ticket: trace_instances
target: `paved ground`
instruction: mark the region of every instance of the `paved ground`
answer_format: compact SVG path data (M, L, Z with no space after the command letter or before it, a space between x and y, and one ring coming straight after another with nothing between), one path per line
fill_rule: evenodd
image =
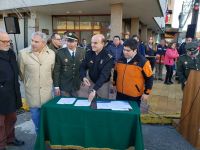
M152 125L144 125L142 126L145 149L146 150L195 150L188 142L184 140L181 136L172 126ZM28 112L18 115L18 121L16 127L16 136L20 139L24 140L26 144L24 146L20 147L8 147L8 150L33 150L34 144L36 137L33 124L31 120L30 119L30 114L31 113Z

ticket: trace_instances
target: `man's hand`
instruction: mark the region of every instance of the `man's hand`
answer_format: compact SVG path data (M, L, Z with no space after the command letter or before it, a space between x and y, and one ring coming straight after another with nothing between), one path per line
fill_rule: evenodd
M83 81L84 85L89 86L91 85L89 80L85 77L84 76Z
M143 94L141 98L142 101L147 102L149 95L145 94Z
M56 96L60 96L61 94L60 89L59 88L55 88L55 94Z
M91 102L94 98L96 94L96 91L94 90L92 90L89 95L88 98L89 101Z

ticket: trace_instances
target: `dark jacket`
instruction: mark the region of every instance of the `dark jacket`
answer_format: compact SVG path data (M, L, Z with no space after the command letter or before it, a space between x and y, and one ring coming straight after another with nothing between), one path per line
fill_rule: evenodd
M140 42L138 46L138 52L145 57L145 46L143 42Z
M156 54L157 56L157 54L161 56L164 55L165 55L167 48L167 46L163 46L159 44L158 46L157 44L157 49Z
M186 54L183 54L183 55L179 57L177 64L177 74L179 77L180 82L182 83L182 88L184 85L184 83L187 79L189 75L191 69L192 70L200 70L200 54L197 55L196 59L192 59L191 57Z
M123 55L123 50L124 46L120 44L121 45L115 46L114 43L112 43L111 45L110 43L110 47L109 45L107 49L110 54L112 54L114 60L116 61L122 57Z
M48 45L49 49L53 50L55 53L56 54L57 53L59 48L57 48L51 43Z
M110 80L111 72L111 70L113 66L114 61L113 60L112 55L107 52L107 50L103 49L98 55L93 51L91 50L86 52L86 54L85 58L82 63L80 69L80 76L82 81L85 76L86 78L87 69L89 72L89 76L93 83L95 83L95 85L93 88L94 90L98 90L102 85Z
M53 77L54 87L58 87L63 91L70 92L79 90L81 81L79 77L79 68L81 63L84 58L85 54L85 50L83 48L77 47L75 55L75 58L73 59L68 49L67 48L63 48L58 51L56 55L55 68L54 66Z
M186 54L186 51L185 47L186 43L184 41L179 48L178 52L180 56L184 54Z
M0 50L0 97L0 114L6 114L14 112L22 106L21 96L20 91L20 87L18 79L18 68L16 60L15 54L12 50L6 51L4 51Z

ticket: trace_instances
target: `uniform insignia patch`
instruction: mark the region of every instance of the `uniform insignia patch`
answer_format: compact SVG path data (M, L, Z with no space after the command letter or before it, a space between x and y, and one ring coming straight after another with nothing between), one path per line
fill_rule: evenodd
M100 62L101 65L103 63L103 59L101 59Z
M91 59L90 63L93 64L93 61Z
M112 55L110 54L108 54L109 58L112 58Z
M133 62L134 65L137 65L139 63L137 62Z
M69 62L68 61L67 57L66 59L64 59L65 62Z

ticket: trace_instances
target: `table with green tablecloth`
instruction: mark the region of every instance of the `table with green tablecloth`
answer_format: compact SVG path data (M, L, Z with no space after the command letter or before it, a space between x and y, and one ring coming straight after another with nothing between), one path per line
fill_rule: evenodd
M35 146L35 150L46 150L46 143L48 143L52 149L81 149L85 148L90 149L100 148L107 149L118 149L122 150L134 146L136 150L143 150L144 148L140 117L140 111L138 106L136 102L131 101L130 104L133 109L129 111L102 110L94 109L90 107L84 107L74 106L74 104L57 104L57 102L61 97L57 97L44 104L41 108L40 127Z

